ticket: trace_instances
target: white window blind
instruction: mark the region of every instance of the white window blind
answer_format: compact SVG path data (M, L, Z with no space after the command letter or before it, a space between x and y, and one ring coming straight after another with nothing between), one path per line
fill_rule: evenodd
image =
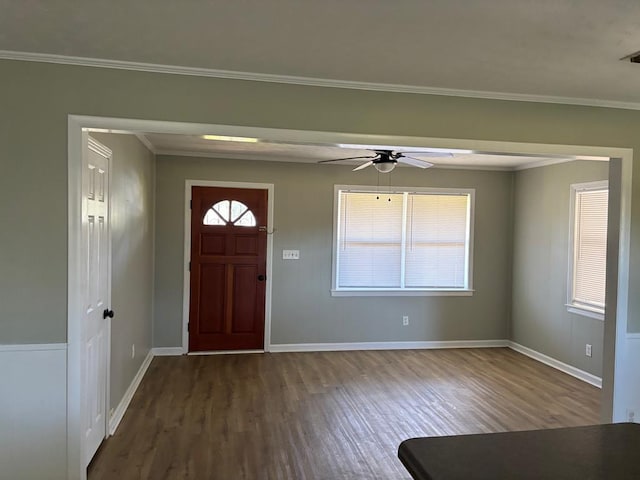
M407 230L406 269L405 283L407 287L464 288L465 282L468 196L464 195L409 195Z
M571 302L574 306L592 309L604 313L605 300L606 270L607 223L608 205L608 189L600 187L591 187L575 188L575 197L573 271L572 297Z
M402 214L403 206L402 195L394 194L376 199L376 195L368 193L352 193L342 192L341 197L341 216L339 242L338 248L340 261L339 287L400 287L402 234Z
M335 289L389 290L469 289L469 269L471 193L425 192L395 191L383 194L371 192L338 190L338 215L336 229L336 268Z

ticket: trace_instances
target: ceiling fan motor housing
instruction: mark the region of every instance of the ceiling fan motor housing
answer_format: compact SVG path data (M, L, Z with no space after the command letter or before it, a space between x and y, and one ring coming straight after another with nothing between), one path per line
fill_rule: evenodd
M392 151L386 150L375 150L378 157L372 160L374 164L393 164L397 163L397 158L402 155L398 154L394 154Z

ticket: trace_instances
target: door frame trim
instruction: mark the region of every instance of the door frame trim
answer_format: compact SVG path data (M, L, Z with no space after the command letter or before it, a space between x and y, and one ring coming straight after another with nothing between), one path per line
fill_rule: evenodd
M188 354L189 336L188 328L190 305L190 277L189 264L191 257L191 211L192 186L209 187L253 189L267 190L268 195L267 202L267 229L266 274L267 278L265 296L264 352L270 352L271 335L272 275L273 247L273 235L268 232L273 232L274 196L274 184L268 183L262 183L227 181L217 181L186 179L185 184L184 225L184 254L183 287L182 344L183 354Z

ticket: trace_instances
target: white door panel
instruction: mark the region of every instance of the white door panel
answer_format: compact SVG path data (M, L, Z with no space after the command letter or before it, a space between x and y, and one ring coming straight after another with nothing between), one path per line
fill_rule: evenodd
M107 433L107 404L106 400L109 339L109 318L104 319L104 312L109 309L110 297L109 171L111 152L85 134L84 139L83 178L83 248L86 261L85 280L86 309L83 321L83 367L82 378L84 418L84 451L85 465L91 460Z

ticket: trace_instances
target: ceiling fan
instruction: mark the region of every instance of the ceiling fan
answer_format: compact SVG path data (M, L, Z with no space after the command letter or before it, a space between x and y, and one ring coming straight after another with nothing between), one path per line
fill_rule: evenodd
M382 149L373 149L374 155L350 157L320 161L317 163L327 163L359 159L368 159L366 162L354 168L353 171L361 170L372 165L381 173L388 173L392 171L398 163L402 163L425 169L435 165L428 161L422 159L409 156L402 152ZM406 152L421 157L449 157L453 154L446 152L413 152Z

